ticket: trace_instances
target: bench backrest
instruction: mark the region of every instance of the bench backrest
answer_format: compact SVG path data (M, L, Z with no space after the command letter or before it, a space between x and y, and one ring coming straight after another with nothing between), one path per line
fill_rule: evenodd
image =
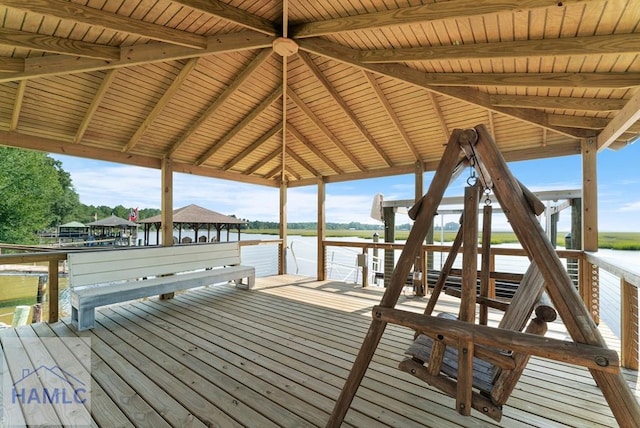
M238 242L217 243L164 247L138 248L127 248L92 251L84 251L69 253L68 257L69 277L69 285L73 287L176 273L223 266L240 264L240 248Z

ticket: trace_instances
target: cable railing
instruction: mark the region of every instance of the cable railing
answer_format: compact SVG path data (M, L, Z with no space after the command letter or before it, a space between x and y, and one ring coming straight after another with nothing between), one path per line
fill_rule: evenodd
M640 357L639 352L639 299L640 275L593 254L580 251L559 249L557 253L593 318L596 323L604 322L619 339L622 367L638 370ZM356 249L351 262L341 261L346 265L357 266L360 271L361 284L365 287L374 284L388 283L396 261L403 247L402 244L361 242L348 242L324 240L326 270L331 268L329 256L335 247ZM491 247L491 270L505 276L524 273L530 261L522 248ZM427 272L427 287L435 272L439 271L450 250L450 246L438 245L423 245L421 253L417 260L419 266L416 271ZM454 270L462 268L462 258L459 254L453 266ZM407 279L407 285L411 286L416 275L412 273ZM426 290L423 285L422 291L414 286L414 293L424 295ZM375 251L381 251L381 256L369 257ZM361 263L355 260L361 257Z

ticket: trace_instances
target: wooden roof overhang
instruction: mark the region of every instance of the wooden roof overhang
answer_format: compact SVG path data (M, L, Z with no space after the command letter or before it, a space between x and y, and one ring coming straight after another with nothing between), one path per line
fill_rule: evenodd
M502 1L326 0L293 1L191 0L0 0L0 144L156 168L169 159L174 171L271 186L316 184L319 176L327 182L386 176L435 169L452 129L487 124L506 160L521 160L581 153L581 141L590 138L602 149L618 149L635 140L640 132L640 2L633 0Z

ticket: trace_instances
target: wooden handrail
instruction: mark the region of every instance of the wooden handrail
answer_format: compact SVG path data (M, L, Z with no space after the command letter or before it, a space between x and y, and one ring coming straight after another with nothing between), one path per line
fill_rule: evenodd
M16 265L29 263L48 262L48 281L47 292L48 310L46 318L48 322L54 322L58 321L59 313L59 271L58 266L60 261L66 260L68 252L64 251L47 251L45 252L34 252L18 254L4 254L0 255L0 265ZM16 250L21 249L11 245L11 250ZM33 247L28 249L33 252ZM4 244L2 248L8 248Z

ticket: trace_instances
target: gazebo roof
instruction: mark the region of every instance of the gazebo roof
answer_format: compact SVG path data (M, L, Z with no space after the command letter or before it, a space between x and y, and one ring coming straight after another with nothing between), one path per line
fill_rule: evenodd
M84 228L88 227L84 224L77 221L72 221L67 223L66 223L59 226L59 227L70 228Z
M98 227L102 226L103 227L136 227L137 224L126 219L121 218L114 215L110 216L87 224L89 226Z
M487 124L507 161L579 154L582 140L590 137L598 149L621 148L638 137L640 110L640 4L637 0L539 1L516 2L451 0L447 1L336 0L282 1L196 0L104 0L96 3L83 0L0 1L1 30L0 59L0 144L156 168L169 158L174 171L279 187L284 180L289 187L316 184L319 176L328 182L413 173L419 168L433 170L453 129Z
M247 222L234 217L225 215L219 213L193 204L173 210L173 223L177 224L181 223L186 224L212 224L239 225L244 224ZM142 224L161 223L161 215L157 215L146 219L141 220L138 222Z

